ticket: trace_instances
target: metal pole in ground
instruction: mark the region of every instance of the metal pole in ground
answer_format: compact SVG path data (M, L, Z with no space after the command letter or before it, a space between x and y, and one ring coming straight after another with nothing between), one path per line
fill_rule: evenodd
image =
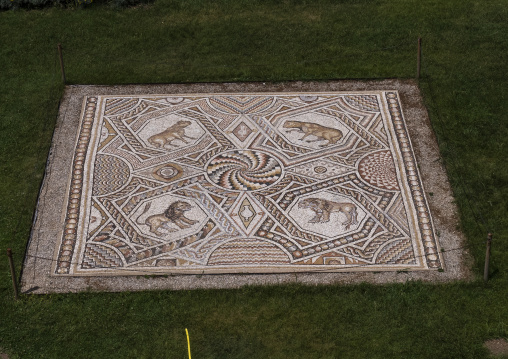
M484 275L484 280L485 282L488 281L489 274L490 254L491 250L492 234L490 233L489 232L487 237L486 254L485 260Z
M62 76L62 80L64 85L66 84L66 78L65 74L63 58L62 47L60 43L57 46L58 50L60 63Z
M12 280L14 290L15 298L17 301L19 299L18 294L18 289L17 282L16 278L14 265L12 255L12 251L9 247L7 250L7 255L9 259L9 262Z
M421 78L420 77L421 69L421 42L422 40L420 36L418 39L417 60L417 79Z

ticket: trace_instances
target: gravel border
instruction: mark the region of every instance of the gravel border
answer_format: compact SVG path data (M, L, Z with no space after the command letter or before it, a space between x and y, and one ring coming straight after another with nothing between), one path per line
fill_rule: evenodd
M387 79L383 80L347 80L320 82L238 83L213 83L99 86L76 85L67 86L62 99L44 179L40 193L21 280L21 290L26 293L74 292L85 291L132 291L162 289L235 288L247 285L275 285L287 283L319 284L378 283L405 282L409 280L420 280L428 282L447 282L457 280L468 280L472 278L470 267L471 258L464 247L465 237L459 230L458 214L433 130L416 80ZM319 92L385 90L398 90L401 99L402 107L423 182L445 264L444 271L386 272L252 274L217 274L195 275L91 277L59 277L50 275L53 255L64 215L63 208L67 180L70 176L71 160L69 153L73 153L84 96L113 95L200 93L269 92Z

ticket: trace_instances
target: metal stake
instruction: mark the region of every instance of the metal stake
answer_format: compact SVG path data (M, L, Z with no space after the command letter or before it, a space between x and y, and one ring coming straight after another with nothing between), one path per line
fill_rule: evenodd
M421 69L421 44L422 40L420 36L418 39L417 62L417 79L421 78L420 77Z
M62 51L62 47L60 43L57 46L59 55L61 70L62 76L62 80L65 86L66 82L66 79L64 67L63 56Z
M19 299L18 292L17 280L16 279L15 270L12 255L12 251L9 247L7 250L7 255L9 259L9 262L12 280L13 288L14 288L15 300L17 300Z
M484 281L487 282L488 280L489 274L490 254L491 250L492 234L490 233L489 232L487 237L486 254L485 260L484 275Z

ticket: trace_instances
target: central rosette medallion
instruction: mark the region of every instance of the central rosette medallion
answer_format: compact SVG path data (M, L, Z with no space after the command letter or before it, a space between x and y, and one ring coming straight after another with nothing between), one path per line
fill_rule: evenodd
M211 159L207 166L207 176L210 182L218 186L229 190L242 191L253 191L263 189L272 185L278 181L282 175L282 165L276 158L264 152L248 150L237 150L226 152L219 154Z

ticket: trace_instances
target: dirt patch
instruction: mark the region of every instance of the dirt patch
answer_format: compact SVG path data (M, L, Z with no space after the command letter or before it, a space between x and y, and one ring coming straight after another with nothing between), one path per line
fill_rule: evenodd
M508 356L508 341L505 339L498 338L500 339L495 339L489 340L484 343L485 346L489 351L491 355L497 357L504 356Z

